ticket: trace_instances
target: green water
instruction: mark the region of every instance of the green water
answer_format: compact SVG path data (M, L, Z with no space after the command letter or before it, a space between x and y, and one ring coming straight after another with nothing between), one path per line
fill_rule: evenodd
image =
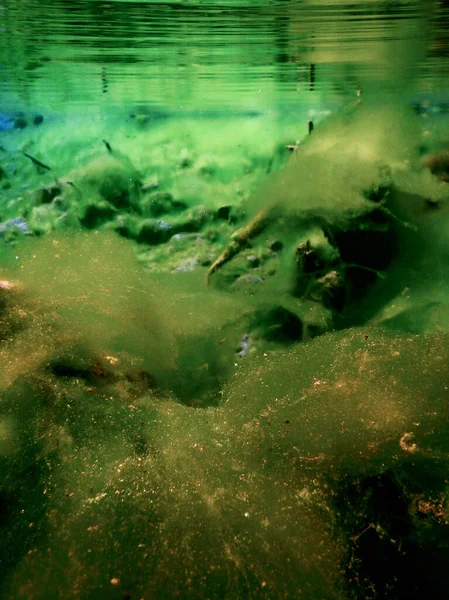
M448 477L449 177L446 65L447 10L442 2L174 2L0 1L0 270L0 599L315 599L446 598L449 581Z

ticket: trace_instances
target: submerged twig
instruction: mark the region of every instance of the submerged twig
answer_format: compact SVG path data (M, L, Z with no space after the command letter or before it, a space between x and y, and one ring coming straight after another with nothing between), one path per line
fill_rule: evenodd
M107 140L104 139L102 140L106 147L109 153L112 153L112 148L110 144Z
M230 243L209 269L207 275L206 280L209 285L210 277L218 268L230 260L244 248L248 243L252 239L264 231L268 225L272 218L273 204L271 204L260 212L244 227L238 230L232 235L232 239Z

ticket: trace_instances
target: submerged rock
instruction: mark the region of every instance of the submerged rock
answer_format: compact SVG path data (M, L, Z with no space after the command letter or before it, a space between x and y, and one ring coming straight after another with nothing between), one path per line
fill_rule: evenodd
M238 353L237 353L240 358L242 358L248 355L250 351L251 347L251 337L249 333L245 333L242 337L239 344L239 349Z
M77 170L70 175L70 179L76 185L71 194L80 200L80 196L86 202L91 203L96 200L106 201L116 208L122 210L139 209L139 205L141 189L140 176L128 159L116 155L108 154L92 160L84 167Z
M0 237L6 238L7 234L14 233L14 231L27 234L31 232L28 224L26 220L22 217L17 217L1 223L0 224Z
M183 265L179 266L174 269L174 272L184 272L193 271L199 264L199 263L198 259L193 258L188 261Z

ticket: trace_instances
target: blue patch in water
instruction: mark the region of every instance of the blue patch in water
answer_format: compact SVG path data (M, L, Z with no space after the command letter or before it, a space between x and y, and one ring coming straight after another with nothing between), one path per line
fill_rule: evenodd
M30 231L29 227L26 221L21 217L17 217L10 220L0 223L0 237L3 237L4 233L11 229L15 228L18 229L24 233L29 233Z
M0 131L7 131L13 129L14 124L12 116L4 113L0 113Z

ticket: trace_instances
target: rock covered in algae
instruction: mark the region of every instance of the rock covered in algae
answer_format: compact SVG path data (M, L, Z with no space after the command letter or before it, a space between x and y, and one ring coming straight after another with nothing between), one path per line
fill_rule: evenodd
M243 290L248 294L281 294L297 298L301 304L312 300L331 312L333 327L339 329L376 319L376 313L400 296L406 288L424 289L423 279L433 288L439 287L442 279L430 257L441 256L442 264L447 258L446 241L441 233L448 218L449 189L421 158L421 142L427 134L417 116L402 106L359 103L350 109L345 109L320 125L293 156L287 166L269 180L247 203L250 218L244 226L234 232L228 244L208 270L208 279L222 289ZM273 239L279 241L281 250L268 255L264 249ZM260 256L261 260L249 274L248 256ZM432 283L424 274L435 273Z
M75 213L87 228L97 227L106 221L110 220L118 210L125 211L138 211L141 191L141 185L140 176L129 159L117 153L95 157L91 160L86 165L75 170L68 174L64 197L76 207Z

